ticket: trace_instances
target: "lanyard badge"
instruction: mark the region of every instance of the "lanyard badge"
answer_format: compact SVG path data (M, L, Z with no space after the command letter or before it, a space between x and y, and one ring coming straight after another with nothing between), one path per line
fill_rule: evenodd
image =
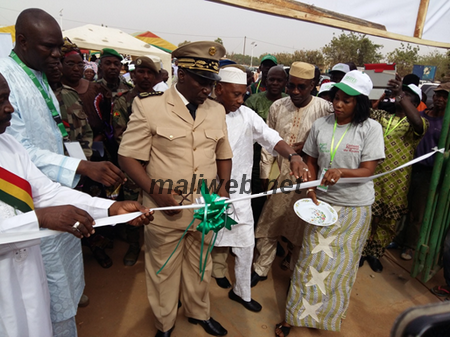
M348 124L347 128L344 133L341 137L339 141L336 145L336 147L334 147L335 132L337 127L337 121L335 118L335 120L332 137L330 149L330 162L328 168L323 168L320 176L319 178L320 182L323 178L328 169L331 168L334 159L337 152L337 150L341 143L344 137L351 126L351 123ZM320 185L316 188L319 190L326 192L328 191L328 186Z
M54 104L52 99L42 86L41 84L34 74L22 61L14 51L11 51L10 56L26 73L33 82L41 94L45 101L48 107L52 114L52 116L56 123L64 139L68 139L68 135L64 125L60 116ZM46 84L47 88L49 87L46 75L44 72L43 76L44 84Z

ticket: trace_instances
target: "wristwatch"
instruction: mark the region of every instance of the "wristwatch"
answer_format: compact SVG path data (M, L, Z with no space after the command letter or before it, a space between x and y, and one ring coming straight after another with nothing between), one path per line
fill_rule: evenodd
M290 162L293 156L301 156L297 153L293 153L289 154L288 158L289 162Z

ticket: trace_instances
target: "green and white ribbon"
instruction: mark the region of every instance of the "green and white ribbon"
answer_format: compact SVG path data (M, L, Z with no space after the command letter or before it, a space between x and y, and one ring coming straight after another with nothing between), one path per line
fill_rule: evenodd
M207 263L207 259L213 248L217 237L217 233L224 227L231 231L231 226L237 223L235 220L229 217L226 211L230 206L226 199L222 199L218 194L209 194L205 183L203 180L201 188L201 194L204 200L204 203L201 208L195 210L193 219L184 232L177 245L174 250L161 268L157 272L158 275L169 261L182 241L187 232L191 227L196 219L201 220L200 224L195 229L202 232L201 249L200 254L199 269L201 276L201 280L203 280L204 275ZM204 259L203 260L204 244L204 237L211 231L215 232L206 250Z
M201 204L197 203L196 204L166 207L160 207L151 209L151 211L179 210L186 209L196 209L194 212L194 218L185 230L174 251L158 272L159 273L166 265L178 247L187 232L192 226L196 218L201 221L196 229L202 232L202 245L199 265L202 279L205 271L208 256L214 246L218 232L223 228L231 230L236 221L229 217L226 211L232 203L279 193L284 193L302 189L312 188L320 185L320 179L291 186L252 195L246 195L238 198L230 199L222 199L216 194L209 194L205 184L202 185L201 192L205 202ZM37 231L0 233L0 244L5 244L18 242L45 237L62 233L62 232L51 230L37 230ZM417 163L433 155L438 152L443 154L445 149L440 149L434 148L431 152L408 162L390 171L369 177L353 178L342 178L338 180L337 184L346 183L364 183ZM119 215L100 219L96 219L94 227L98 227L131 221L142 214L141 212L134 212L132 213ZM215 232L213 238L208 246L203 260L204 241L204 237L211 231Z

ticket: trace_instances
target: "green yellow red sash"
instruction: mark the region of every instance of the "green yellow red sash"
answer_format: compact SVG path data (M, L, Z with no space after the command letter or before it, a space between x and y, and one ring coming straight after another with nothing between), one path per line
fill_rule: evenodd
M5 169L0 167L0 200L21 211L25 213L34 209L34 203L33 203L31 186L29 182L9 171Z

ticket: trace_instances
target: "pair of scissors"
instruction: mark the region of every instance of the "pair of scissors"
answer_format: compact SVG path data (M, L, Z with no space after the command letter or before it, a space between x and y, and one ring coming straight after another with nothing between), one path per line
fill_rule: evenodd
M191 202L193 202L189 199L187 198L193 193L191 192L189 193L184 196L183 196L181 192L180 191L179 195L182 196L182 200L180 201L179 205L182 205L185 200Z

